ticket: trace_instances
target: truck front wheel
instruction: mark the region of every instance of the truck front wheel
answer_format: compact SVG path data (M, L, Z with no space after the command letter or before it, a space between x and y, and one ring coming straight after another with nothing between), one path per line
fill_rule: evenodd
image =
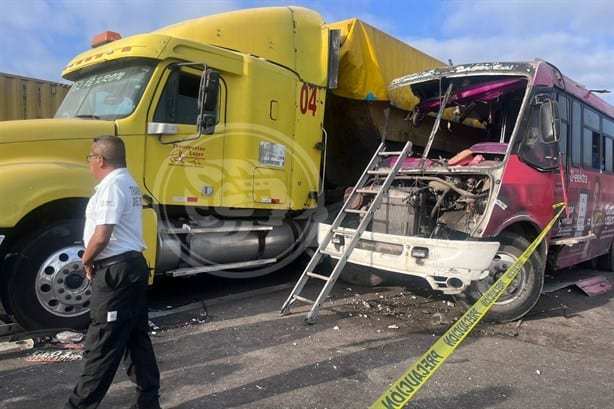
M81 259L84 250L81 240L83 221L71 219L55 222L27 235L14 246L12 253L14 258L8 270L8 300L9 308L16 321L25 329L61 328L84 329L89 323L89 308L91 293L90 282L86 279Z
M491 308L486 316L488 320L500 322L512 321L520 318L530 311L538 301L543 288L545 264L537 251L532 254L514 279ZM474 304L506 271L530 244L524 237L513 233L504 233L499 237L500 247L489 267L489 274L485 279L472 282L462 296L456 299L467 307Z

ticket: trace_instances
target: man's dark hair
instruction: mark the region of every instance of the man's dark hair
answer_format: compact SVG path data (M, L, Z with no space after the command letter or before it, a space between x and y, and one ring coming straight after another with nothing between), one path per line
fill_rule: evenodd
M94 142L96 149L96 153L102 155L109 164L115 168L123 168L127 167L126 162L126 158L125 145L122 139L116 136L110 135L104 135L94 138Z

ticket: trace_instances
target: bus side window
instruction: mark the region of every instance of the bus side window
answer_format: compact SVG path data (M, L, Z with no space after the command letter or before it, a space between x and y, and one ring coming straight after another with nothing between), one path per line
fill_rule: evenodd
M567 155L568 150L567 143L568 145L569 122L568 105L569 101L568 98L561 94L558 94L557 97L560 120L559 150L562 155Z
M593 151L593 160L592 165L593 169L598 169L602 171L605 169L605 163L604 150L602 147L602 138L600 134L596 132L593 132L593 141L592 145Z
M604 170L609 172L613 172L614 170L613 165L614 167L614 139L611 137L606 137L604 141L605 143L605 168Z
M584 168L597 170L601 169L600 162L601 164L600 145L600 134L590 129L585 128L583 134L583 162Z
M604 148L605 170L609 172L614 172L614 120L603 118L602 123L602 129L604 136Z
M599 114L591 109L584 107L583 126L583 162L584 168L596 170L603 170L605 163L605 158L602 146L602 136L600 132L600 121Z
M577 167L581 167L582 161L582 111L581 106L579 102L574 100L573 102L572 119L572 132L571 136L572 144L572 161L573 165Z

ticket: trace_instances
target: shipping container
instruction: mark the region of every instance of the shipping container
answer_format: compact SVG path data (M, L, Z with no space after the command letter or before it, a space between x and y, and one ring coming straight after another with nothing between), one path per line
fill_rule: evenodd
M52 118L68 91L71 85L4 73L0 73L0 121L27 119Z

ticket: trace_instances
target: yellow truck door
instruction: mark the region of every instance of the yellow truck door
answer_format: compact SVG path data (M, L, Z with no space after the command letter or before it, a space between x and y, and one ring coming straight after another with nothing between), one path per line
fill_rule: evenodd
M225 127L223 113L220 108L214 133L210 135L198 135L196 130L197 104L200 79L200 71L193 69L182 68L181 70L170 70L163 78L163 85L156 95L156 102L152 105L148 125L144 163L146 188L158 203L165 205L196 206L218 206L221 200L222 170ZM220 100L225 100L224 86L221 81L219 96ZM222 102L218 106L225 106Z

